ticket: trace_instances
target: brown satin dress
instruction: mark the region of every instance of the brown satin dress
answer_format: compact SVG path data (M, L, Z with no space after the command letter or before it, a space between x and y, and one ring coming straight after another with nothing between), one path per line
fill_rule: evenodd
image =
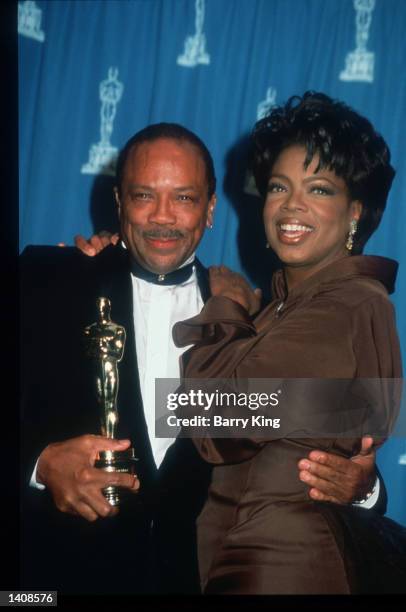
M198 519L198 552L203 593L240 594L341 594L357 592L357 578L351 555L351 547L335 514L333 504L320 504L309 499L307 486L298 479L297 463L313 448L324 449L346 457L356 453L360 443L359 438L242 440L204 438L193 440L203 459L215 465L207 501ZM273 301L253 322L243 308L228 298L212 297L198 316L176 325L174 329L175 342L179 345L196 344L183 356L184 376L191 378L401 378L401 360L393 307L387 296L393 289L397 263L384 258L368 256L352 256L333 263L299 284L288 295L282 272L277 272L273 279Z

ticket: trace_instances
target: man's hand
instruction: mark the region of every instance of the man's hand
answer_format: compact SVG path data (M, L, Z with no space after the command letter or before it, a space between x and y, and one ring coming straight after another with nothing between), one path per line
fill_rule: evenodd
M124 450L130 446L130 440L115 440L93 435L85 435L62 442L51 444L44 449L40 456L37 468L37 480L49 489L56 505L60 511L75 515L79 515L89 521L93 521L100 517L114 516L119 510L109 504L102 493L102 489L110 485L123 487L136 492L140 485L138 478L130 474L115 472L106 472L93 466L100 450Z
M327 501L342 504L350 504L357 500L364 499L373 487L376 478L375 465L375 452L373 448L374 440L370 437L363 437L359 454L349 459L321 451L315 450L309 453L308 458L300 460L298 464L299 470L299 478L310 486L309 495L312 499L319 501Z
M119 239L119 235L117 233L113 234L104 230L93 236L87 240L83 236L79 235L74 237L75 246L81 250L85 254L89 256L95 256L106 247L111 244L116 245Z
M253 290L249 284L243 276L230 270L225 266L211 266L209 270L210 288L213 296L222 296L227 297L235 301L245 308L251 316L260 310L261 300L261 290L257 289Z

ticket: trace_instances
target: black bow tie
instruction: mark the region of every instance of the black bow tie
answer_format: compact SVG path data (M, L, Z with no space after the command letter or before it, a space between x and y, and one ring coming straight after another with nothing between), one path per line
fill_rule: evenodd
M193 271L194 265L194 261L193 261L187 265L165 274L159 274L151 272L142 267L135 259L131 258L130 260L131 264L131 272L137 277L148 282L159 285L177 285L181 284L189 279Z

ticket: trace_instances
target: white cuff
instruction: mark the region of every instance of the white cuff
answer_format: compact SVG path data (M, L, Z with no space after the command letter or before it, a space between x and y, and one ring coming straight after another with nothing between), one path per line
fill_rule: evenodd
M363 500L357 501L352 504L353 505L359 506L365 509L369 509L373 508L377 501L378 501L380 489L380 482L377 476L375 483L370 495L369 495Z
M46 488L43 484L38 482L36 478L37 473L37 469L39 458L37 459L30 481L29 486L33 487L40 490L44 490Z

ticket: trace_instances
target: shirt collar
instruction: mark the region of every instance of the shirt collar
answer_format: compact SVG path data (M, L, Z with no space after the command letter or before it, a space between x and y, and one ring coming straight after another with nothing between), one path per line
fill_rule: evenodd
M132 257L130 257L130 261L131 273L136 277L148 282L159 285L166 286L170 285L172 286L182 284L190 278L194 270L195 253L193 252L187 260L186 260L176 269L164 274L158 274L147 270L142 266ZM121 245L127 250L128 250L125 244L122 240Z

